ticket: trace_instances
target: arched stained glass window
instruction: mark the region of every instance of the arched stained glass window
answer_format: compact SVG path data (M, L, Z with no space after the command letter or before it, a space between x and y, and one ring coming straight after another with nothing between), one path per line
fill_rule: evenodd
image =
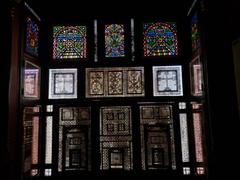
M82 58L86 58L86 54L87 49L86 42L86 26L54 26L53 29L53 59L69 59Z
M26 38L26 45L25 49L27 53L32 54L30 55L38 56L38 52L39 38L39 28L37 24L33 21L32 20L31 18L27 17L27 21Z
M105 56L108 57L123 57L125 56L124 49L124 25L120 24L111 24L109 25L105 25Z
M143 27L144 31L144 38L143 43L144 55L145 57L154 56L165 56L178 55L178 48L177 35L176 24L174 23L163 23L157 22L159 23L145 23Z

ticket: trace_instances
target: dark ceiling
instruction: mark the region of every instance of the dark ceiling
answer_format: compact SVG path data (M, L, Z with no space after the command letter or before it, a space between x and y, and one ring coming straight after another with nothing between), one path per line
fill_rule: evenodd
M83 18L102 17L100 16L109 17L118 17L133 16L131 17L142 16L146 17L149 16L172 16L176 17L180 15L186 16L187 12L190 7L193 0L147 0L117 0L119 1L113 0L83 0L85 1L79 0L47 0L25 0L36 12L43 20L50 20L62 18Z

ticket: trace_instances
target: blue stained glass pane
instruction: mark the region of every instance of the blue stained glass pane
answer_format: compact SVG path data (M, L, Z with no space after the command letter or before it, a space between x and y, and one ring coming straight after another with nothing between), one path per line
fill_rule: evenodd
M26 38L26 46L25 48L26 52L34 56L38 56L39 37L39 28L37 24L33 21L32 22L31 18L27 17L27 21Z

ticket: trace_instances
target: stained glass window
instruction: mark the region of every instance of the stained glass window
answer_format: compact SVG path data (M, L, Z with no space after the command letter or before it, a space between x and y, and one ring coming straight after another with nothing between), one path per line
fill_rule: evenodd
M91 170L91 152L90 154L91 148L91 109L88 107L61 107L59 110L59 139L58 162L58 172L65 170L65 171L74 170Z
M175 149L174 134L173 122L172 113L172 105L141 105L140 108L140 121L141 143L141 156L142 168L143 170L156 169L167 169L169 168L176 169Z
M197 50L200 46L200 38L199 29L198 16L197 12L192 16L191 23L191 34L192 46L192 50L193 52Z
M82 58L86 58L87 54L86 26L54 26L53 29L53 59L69 59Z
M60 99L77 98L77 69L50 69L49 72L49 99Z
M167 56L178 55L178 47L177 34L176 23L163 23L160 22L156 23L145 23L143 26L144 34L143 45L144 55L145 57L154 56Z
M100 112L100 154L101 158L100 167L101 170L118 169L130 170L134 167L132 163L133 159L132 150L132 132L131 107L127 106L111 106L109 107L101 107Z
M40 89L40 68L37 66L31 63L26 61L25 65L24 76L24 98L37 98L38 100L40 93L39 94Z
M123 57L125 56L124 47L124 25L120 24L108 24L110 25L105 25L105 56L108 57Z
M145 93L144 88L144 68L142 67L114 67L110 68L86 68L86 97L123 97L140 96L144 96Z
M181 96L183 95L182 78L182 70L181 66L153 66L153 92L154 96Z
M190 77L191 83L190 81L191 85L191 94L194 96L202 96L203 94L203 80L202 65L200 61L200 57L199 56L195 56L197 57L194 57L192 61L190 63Z
M39 27L31 18L27 17L26 21L27 21L26 39L26 46L25 48L26 52L34 56L38 56L39 39Z

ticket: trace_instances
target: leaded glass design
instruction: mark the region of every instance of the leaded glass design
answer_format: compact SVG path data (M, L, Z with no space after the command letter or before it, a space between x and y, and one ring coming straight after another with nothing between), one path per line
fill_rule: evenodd
M67 59L86 58L87 56L87 42L86 38L87 34L86 26L54 26L53 29L53 59Z
M40 68L37 66L27 61L26 61L25 65L24 74L24 98L29 98L38 99L40 96Z
M179 66L153 66L153 92L154 96L181 96L183 95L182 76L182 68L179 64Z
M188 133L187 118L187 114L185 113L181 113L179 114L180 124L180 128L181 142L182 158L182 162L189 162L189 150Z
M49 91L48 98L51 99L62 99L77 98L77 69L49 69Z
M90 154L91 148L91 111L90 107L60 107L59 110L59 142L58 167L58 171L81 170L91 170L91 152Z
M143 26L144 35L143 44L144 55L145 57L154 56L167 56L178 55L178 49L177 32L176 23L166 23L159 22L155 23L145 23Z
M110 106L108 107L101 107L100 110L100 160L101 158L100 165L100 170L120 169L125 170L130 170L133 168L132 159L133 158L132 151L132 128L131 111L131 107L127 106Z
M107 24L109 25L105 25L105 56L108 57L123 57L125 56L124 47L124 25L122 24Z
M193 52L197 50L199 47L200 49L201 44L200 43L200 35L199 28L198 17L198 13L196 12L197 13L193 14L191 21L191 34L192 46L192 50Z
M26 21L27 21L26 38L26 44L25 51L30 54L34 56L38 56L39 40L39 26L29 17L27 17Z
M190 63L190 69L191 91L192 96L202 96L203 94L203 80L202 65L200 61L200 57L198 56L196 56Z
M86 68L86 97L124 97L139 96L143 96L145 95L144 86L144 68L142 67L114 67L110 68Z
M141 156L142 168L143 170L156 169L170 169L168 168L176 169L175 149L174 134L173 122L172 109L172 105L141 105L140 108L140 122L141 144Z
M23 113L23 161L23 173L28 176L33 176L32 170L33 172L34 168L38 173L38 169L35 168L37 167L39 160L38 162L39 155L38 157L39 151L38 153L39 143L39 107L25 107Z

